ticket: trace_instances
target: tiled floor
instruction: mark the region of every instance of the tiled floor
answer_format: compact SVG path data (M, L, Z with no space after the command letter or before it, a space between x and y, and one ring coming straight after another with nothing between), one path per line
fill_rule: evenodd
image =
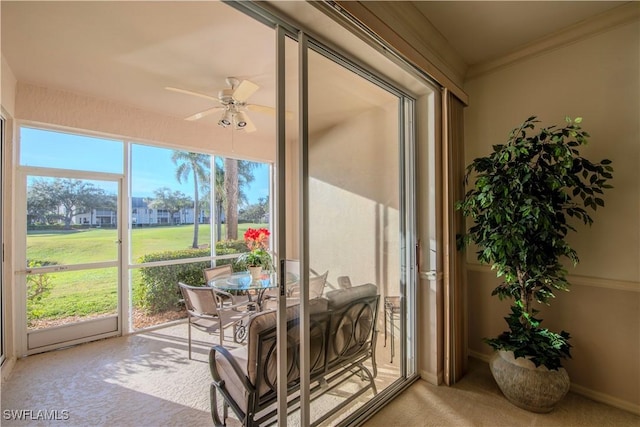
M209 390L211 377L208 366L208 352L211 345L218 343L218 337L193 329L193 361L187 358L186 323L179 324L125 337L108 339L65 349L31 356L19 360L8 378L2 385L2 425L21 425L38 426L53 425L76 426L191 426L212 425L210 413ZM397 378L399 372L397 358L390 364L388 349L383 348L381 337L378 376L375 382L379 390ZM349 384L312 403L312 415L326 413L328 409L349 394ZM369 390L348 409L353 410L373 396ZM297 414L290 416L290 425L298 425ZM227 424L232 427L240 424L236 419L230 418ZM41 418L48 416L61 419L48 421ZM21 415L28 420L16 420ZM335 418L325 424L331 426ZM225 345L233 345L225 340Z
M209 386L211 379L207 362L209 346L218 339L197 331L194 336L194 360L187 359L186 324L179 324L127 337L114 338L20 359L10 376L2 385L2 426L212 426L209 404ZM485 363L472 359L470 373L454 387L436 387L420 380L369 421L366 426L633 426L640 427L640 417L570 393L553 413L544 415L534 414L516 408L503 398L492 379ZM377 380L378 388L397 377L397 359L390 365L388 348L378 348L379 374ZM327 410L315 402L311 412ZM231 417L226 425L234 427L240 423ZM290 418L289 425L297 425L295 415ZM336 420L330 420L327 425L334 425ZM372 396L366 393L363 401Z

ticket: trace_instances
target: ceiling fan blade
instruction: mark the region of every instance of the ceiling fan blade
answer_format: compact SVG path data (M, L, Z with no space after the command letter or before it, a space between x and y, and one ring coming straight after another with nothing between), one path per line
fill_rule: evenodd
M249 115L245 114L245 120L247 124L246 125L244 129L245 132L249 133L254 132L257 130L256 127L252 121L248 116Z
M219 103L221 101L216 97L205 94L200 93L173 87L165 87L165 89L171 91L184 94L201 97L206 99L215 101Z
M259 86L247 80L243 80L233 92L232 97L238 102L244 102L254 93L259 89Z
M248 110L260 113L268 114L275 117L276 113L276 109L272 107L262 105L252 104L247 104L246 107ZM285 117L287 120L291 120L293 118L293 114L290 110L285 112Z
M260 113L268 114L274 116L276 115L276 111L275 108L262 105L252 104L247 104L246 107L249 111L252 111Z
M192 121L197 120L201 118L216 112L224 110L224 107L214 107L197 113L193 115L186 118L185 119L185 120Z

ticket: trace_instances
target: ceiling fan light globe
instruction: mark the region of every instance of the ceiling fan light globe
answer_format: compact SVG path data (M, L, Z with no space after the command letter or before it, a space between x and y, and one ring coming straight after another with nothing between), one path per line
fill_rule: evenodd
M247 125L247 119L244 112L240 111L236 114L235 119L235 125L236 129L242 129L246 127Z
M226 128L227 127L231 125L232 121L232 114L227 110L225 111L224 111L219 121L218 122L219 125Z

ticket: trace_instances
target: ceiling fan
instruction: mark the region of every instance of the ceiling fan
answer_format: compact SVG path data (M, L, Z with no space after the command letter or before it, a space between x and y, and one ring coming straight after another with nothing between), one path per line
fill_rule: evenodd
M194 121L214 113L221 111L222 113L218 122L219 125L225 128L231 126L237 130L243 130L246 132L253 132L257 129L245 111L253 111L275 115L275 109L271 107L260 105L247 103L247 99L259 89L259 86L252 82L247 80L240 81L236 78L229 76L226 80L228 88L219 91L218 98L205 94L173 87L166 87L167 90L199 97L215 101L217 105L213 107L189 116L184 120Z

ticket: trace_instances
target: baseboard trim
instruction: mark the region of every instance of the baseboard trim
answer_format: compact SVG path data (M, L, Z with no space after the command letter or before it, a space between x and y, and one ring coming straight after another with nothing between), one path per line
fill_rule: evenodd
M442 384L443 380L443 372L441 371L436 374L433 374L429 372L423 370L419 370L419 372L420 378L426 381L431 384L435 385L439 385Z
M570 391L598 402L606 404L610 406L630 412L636 415L640 415L640 406L604 393L598 392L572 382L570 387ZM469 357L472 357L488 363L491 357L492 356L472 350L468 350Z
M468 349L468 354L469 356L487 363L490 361L491 355L489 355L472 350Z
M15 366L17 359L16 357L9 357L11 358L6 358L1 368L1 378L0 382L2 383L11 375L12 371Z
M598 392L577 384L572 383L570 387L570 391L598 402L630 412L636 415L640 415L640 405L634 404L630 402L622 400L604 393Z

